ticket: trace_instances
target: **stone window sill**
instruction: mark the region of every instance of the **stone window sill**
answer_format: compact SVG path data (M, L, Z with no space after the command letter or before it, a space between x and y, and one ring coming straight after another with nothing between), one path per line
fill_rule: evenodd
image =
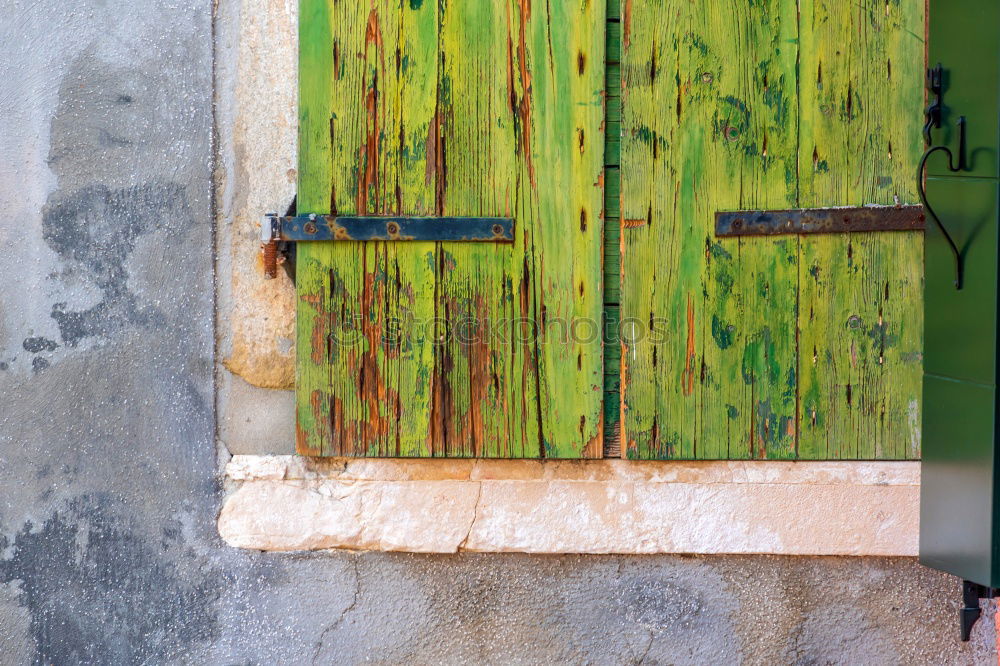
M639 462L615 460L575 461L409 460L314 459L291 456L236 455L225 467L227 494L218 522L221 537L233 547L273 551L345 549L446 553L462 551L491 552L635 554L661 553L915 556L918 550L919 462Z

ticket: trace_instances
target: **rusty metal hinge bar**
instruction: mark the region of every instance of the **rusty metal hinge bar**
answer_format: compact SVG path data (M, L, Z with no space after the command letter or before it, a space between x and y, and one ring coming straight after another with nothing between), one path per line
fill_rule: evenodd
M715 228L718 237L744 236L759 236L789 234L816 234L854 232L919 231L925 229L925 214L922 206L864 206L856 207L780 210L762 211L722 211L716 213Z
M471 242L489 242L504 243L514 241L514 220L509 218L489 217L326 216L314 214L293 216L281 216L269 213L262 221L262 242L278 241L289 242L336 241L341 242L390 241Z

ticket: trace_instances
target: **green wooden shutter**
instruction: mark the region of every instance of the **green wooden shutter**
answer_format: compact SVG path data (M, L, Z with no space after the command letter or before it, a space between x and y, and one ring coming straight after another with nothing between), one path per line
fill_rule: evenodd
M906 232L716 240L712 218L717 210L771 209L917 202L915 168L921 152L925 3L913 1L766 0L750 3L636 0L623 3L622 271L621 319L637 326L623 325L623 447L626 457L643 459L720 458L780 459L851 458L904 459L918 457L922 329L921 290L922 237ZM649 327L667 332L654 340Z
M956 121L965 118L968 163L956 173L950 170L947 155L937 151L927 159L926 198L962 254L962 290L955 289L956 262L946 237L936 225L927 226L925 303L926 325L924 440L920 492L920 563L988 587L1000 586L1000 512L998 508L998 322L1000 259L1000 123L1000 45L995 36L1000 20L1000 6L964 0L930 1L929 56L933 65L940 63L945 71L942 126L931 131L934 146L947 146L954 154L952 165L958 167L961 141Z
M298 207L300 213L447 216L508 216L516 219L516 240L512 245L427 243L300 243L298 249L297 450L308 455L387 456L587 457L601 455L603 366L601 353L605 6L589 0L544 3L527 0L300 0L300 118Z

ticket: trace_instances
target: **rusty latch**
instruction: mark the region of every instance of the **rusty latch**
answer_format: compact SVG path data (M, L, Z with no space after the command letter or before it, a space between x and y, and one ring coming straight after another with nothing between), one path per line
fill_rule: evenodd
M334 216L314 214L291 216L266 214L261 221L261 237L265 277L272 278L277 274L277 242L311 242L324 241L347 242L382 241L468 242L512 243L514 239L514 220L510 218L492 217L416 217L394 216Z

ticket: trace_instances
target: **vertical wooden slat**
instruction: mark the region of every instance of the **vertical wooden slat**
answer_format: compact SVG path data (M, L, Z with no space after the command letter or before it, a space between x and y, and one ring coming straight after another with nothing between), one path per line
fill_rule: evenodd
M297 204L301 209L321 213L330 213L332 184L330 103L332 99L334 57L332 16L327 0L301 0L299 28L300 55L299 72L299 158ZM297 332L296 395L297 409L296 450L303 455L322 455L331 453L330 406L332 398L328 347L330 316L329 279L324 267L329 265L330 246L305 246L299 249L297 259ZM302 361L307 353L309 361Z
M606 74L604 181L605 185L604 208L604 333L604 457L620 457L621 413L621 344L619 332L620 316L621 254L620 148L621 144L621 67L622 31L619 0L608 0L607 7L605 68Z
M398 244L382 243L302 246L299 275L299 452L328 455L408 456L571 457L600 456L603 370L600 346L603 118L604 6L584 0L547 5L518 0L424 2L302 0L300 210L313 212L388 214L513 215L518 239L511 245ZM595 329L591 340L569 337L573 320L589 320Z
M335 3L329 5L333 30L328 37L303 22L303 70L310 78L302 84L302 98L310 107L302 112L320 133L325 128L330 138L320 146L303 145L302 164L329 163L329 185L304 179L300 183L300 207L309 212L380 214L427 214L433 210L435 181L416 177L426 172L425 139L435 103L437 12L433 3L418 10L401 9L398 2L383 0L371 3ZM305 283L299 285L300 301L316 297L312 282L317 280L326 327L300 325L300 342L306 334L318 345L322 333L328 336L328 395L323 403L311 399L307 409L321 411L317 419L325 455L420 455L428 452L425 430L430 414L430 393L426 378L432 365L422 323L433 314L433 272L426 259L427 250L384 243L301 246ZM315 354L300 364L299 411L306 411L304 385L322 364ZM304 58L324 39L326 53L312 61Z
M799 318L801 383L799 456L803 458L911 458L919 456L922 328L922 236L910 233L863 234L802 237L800 259L801 305ZM804 207L917 202L915 167L922 150L919 123L923 101L924 5L916 2L890 3L871 0L847 4L830 0L801 0L801 77L800 204Z
M795 454L795 312L797 293L797 247L795 239L714 240L712 229L713 212L722 209L783 207L794 203L797 119L795 114L796 2L780 0L736 6L667 0L624 5L622 193L623 205L623 260L622 309L624 356L625 455L632 458L787 458Z
M514 248L438 246L435 264L437 285L437 315L455 334L438 347L433 382L435 389L434 454L456 456L481 455L531 457L538 454L537 374L531 373L534 345L515 343L502 355L479 337L490 334L483 325L499 323L505 314L512 314L520 301L512 287L520 273L526 235L534 232L537 223L516 210L519 194L529 185L521 172L526 162L514 159L520 148L508 85L482 85L507 67L511 8L499 2L443 4L440 53L441 75L438 86L438 165L441 188L438 205L442 214L506 215L517 216L518 238Z

